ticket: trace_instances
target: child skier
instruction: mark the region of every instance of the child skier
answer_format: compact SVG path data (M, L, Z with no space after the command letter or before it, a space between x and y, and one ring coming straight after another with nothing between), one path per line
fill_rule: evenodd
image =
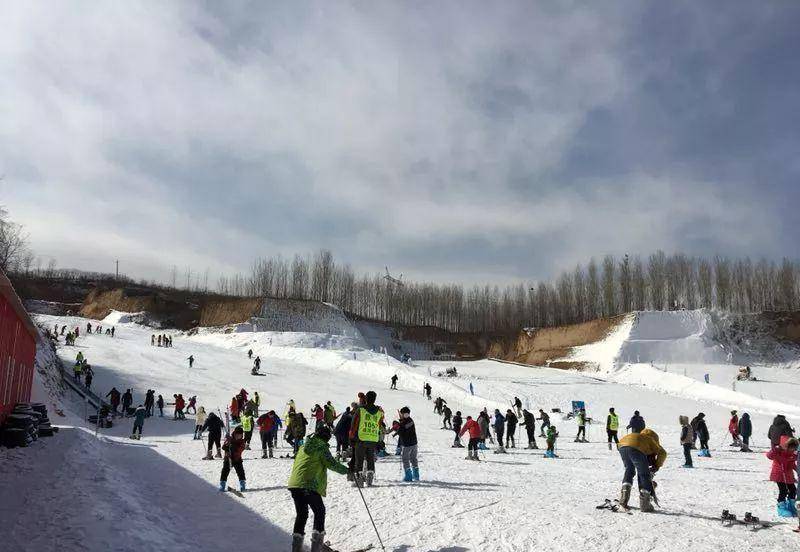
M585 409L581 408L577 416L578 431L574 442L579 442L584 443L588 442L586 438L586 413Z
M556 441L559 435L556 426L550 424L547 429L546 437L547 449L544 457L551 458L555 458L555 447Z
M325 531L325 507L323 502L327 489L327 470L329 469L341 474L347 474L347 467L335 460L330 453L328 443L331 437L331 429L323 424L307 440L295 457L288 485L296 510L296 517L293 529L291 552L302 552L305 531L309 508L314 512L314 519L310 552L322 552Z
M244 432L242 426L237 426L231 435L226 438L222 448L225 453L219 486L219 490L224 492L227 487L227 479L232 467L235 470L239 480L240 491L245 491L246 487L246 480L242 458L242 454L245 448Z
M196 418L196 422L194 434L194 439L198 440L202 439L202 428L206 420L207 416L204 407L200 406L195 416Z
M782 517L793 517L798 515L795 502L796 498L795 472L797 465L797 456L798 440L787 436L782 436L778 447L773 448L766 453L767 458L773 461L770 476L770 480L776 483L779 490L777 502L777 514Z
M732 442L730 446L739 447L742 445L739 434L739 419L736 409L731 412L731 417L729 421L728 430L732 437Z
M395 423L392 428L398 438L398 443L402 448L402 459L405 476L403 482L419 481L419 471L417 457L418 442L414 422L410 415L410 407L404 406L400 411L400 420Z
M144 420L146 416L146 409L140 404L136 409L134 415L134 422L131 437L133 439L141 439L143 427Z
M693 468L693 463L691 452L692 446L694 442L694 431L689 422L688 416L679 416L679 422L681 426L680 442L683 448L685 461L684 468Z

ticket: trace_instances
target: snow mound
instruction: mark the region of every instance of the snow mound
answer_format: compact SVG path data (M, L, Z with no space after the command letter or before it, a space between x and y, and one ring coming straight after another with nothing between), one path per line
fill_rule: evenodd
M106 325L129 324L129 323L146 324L149 315L144 311L135 313L112 310L101 322Z

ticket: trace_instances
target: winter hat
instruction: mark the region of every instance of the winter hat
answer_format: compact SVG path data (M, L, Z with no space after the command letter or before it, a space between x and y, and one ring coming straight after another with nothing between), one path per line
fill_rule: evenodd
M410 408L406 406L405 406L400 409L400 413L402 414L406 413L410 414Z
M612 413L616 412L615 411L614 407L610 407L612 408L609 408L609 412Z
M315 435L319 438L325 441L329 441L331 437L331 431L329 427L325 425L323 425L315 431Z

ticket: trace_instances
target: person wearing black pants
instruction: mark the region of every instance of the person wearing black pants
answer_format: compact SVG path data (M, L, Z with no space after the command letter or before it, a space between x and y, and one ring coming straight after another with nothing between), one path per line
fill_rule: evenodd
M296 510L296 517L293 530L293 534L304 534L305 528L308 518L310 508L314 515L313 530L320 533L324 533L325 529L325 522L326 510L321 496L317 493L307 489L289 488Z
M778 502L783 502L787 499L793 501L796 499L797 493L796 485L794 483L790 483L776 482L779 489Z
M221 440L222 430L225 428L224 423L214 412L208 413L208 415L204 424L201 429L200 433L207 431L208 433L208 451L204 459L211 460L212 458L212 449L215 444L217 449L216 457L221 458Z
M684 467L689 468L693 467L693 462L691 454L695 437L694 431L689 422L688 416L679 416L679 422L682 426L680 436L680 442L683 448L685 462Z
M246 444L244 438L244 432L241 426L237 426L228 438L227 436L222 448L225 452L225 455L220 480L219 491L225 491L226 489L228 476L232 466L235 471L239 480L239 490L243 492L246 487L246 479L243 464L242 453L244 452Z

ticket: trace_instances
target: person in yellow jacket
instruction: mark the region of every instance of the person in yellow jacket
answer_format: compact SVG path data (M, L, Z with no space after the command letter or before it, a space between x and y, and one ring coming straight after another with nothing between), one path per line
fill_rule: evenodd
M625 469L620 499L620 505L627 509L630 497L634 474L637 475L640 494L640 511L645 512L653 512L652 499L654 491L652 475L660 469L667 457L667 453L660 444L658 435L650 429L645 429L638 433L629 433L619 441L619 451Z

